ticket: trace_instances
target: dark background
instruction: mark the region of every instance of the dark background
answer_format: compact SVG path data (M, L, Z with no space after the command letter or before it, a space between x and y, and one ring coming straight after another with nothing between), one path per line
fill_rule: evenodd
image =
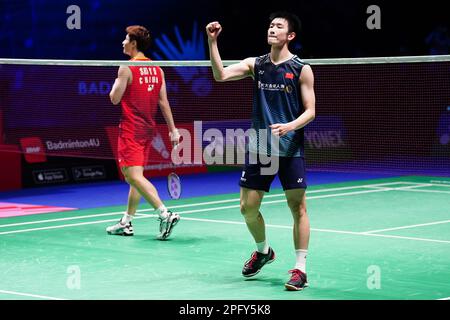
M310 1L298 0L279 0L270 2L234 0L222 1L129 0L125 1L88 0L0 0L0 57L9 58L90 59L124 59L120 43L125 36L124 27L133 24L140 24L149 28L156 40L166 34L173 43L177 43L173 27L178 26L182 39L191 39L195 20L205 46L203 51L206 55L206 38L203 31L206 24L214 20L220 21L224 29L219 41L223 59L240 59L265 53L268 49L265 36L268 25L268 15L273 11L282 9L296 13L302 19L303 31L290 49L304 58L317 58L448 54L449 42L448 24L450 20L443 1L373 1L347 0L341 1L319 0ZM366 27L367 7L374 4L381 8L381 30L370 30ZM81 30L69 30L66 26L66 21L70 14L66 13L67 6L77 4L81 10ZM427 42L427 37L441 26L441 44ZM153 46L150 56L168 59L163 55L156 56L159 47ZM200 56L186 54L176 60L196 59Z
M223 27L219 45L223 60L235 60L262 55L270 50L266 40L269 13L279 10L286 10L297 14L302 20L303 30L289 49L303 58L338 58L449 54L448 12L442 2L432 0L420 3L401 1L293 1L275 0L270 4L254 1L220 1L130 0L124 1L90 0L0 0L0 58L116 60L129 59L121 51L127 25L140 24L149 28L155 41L148 55L155 60L208 60L208 50L204 28L208 22L218 20ZM367 65L314 65L316 101L316 120L305 129L308 167L315 170L395 172L449 176L450 140L449 62ZM117 72L117 67L82 67L0 65L0 142L16 146L23 137L38 137L44 141L74 141L78 139L99 139L102 147L65 152L47 151L47 163L27 163L22 156L22 186L36 186L35 173L45 170L65 169L67 178L53 183L81 182L70 176L76 167L103 168L104 175L94 179L117 179L117 172L106 129L119 124L120 108L111 105L108 95ZM238 82L215 83L208 67L166 68L165 72L170 102L176 123L191 123L195 120L210 121L208 126L223 129L228 125L241 126L243 120L250 119L253 83L250 78ZM368 5L378 5L381 10L381 30L369 30L366 25ZM71 4L81 8L81 30L68 30L66 23L70 15L66 11ZM156 120L163 122L160 113Z

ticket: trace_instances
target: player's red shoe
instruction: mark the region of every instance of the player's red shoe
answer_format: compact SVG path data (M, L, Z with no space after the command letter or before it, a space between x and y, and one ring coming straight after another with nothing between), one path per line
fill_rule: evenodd
M301 271L298 269L294 269L289 271L290 274L291 272L291 277L289 281L285 284L286 289L290 291L297 291L302 290L306 287L308 286L307 278L306 274Z
M247 260L243 268L242 273L244 277L250 277L256 275L261 269L265 264L269 264L275 260L275 254L273 250L269 246L269 250L267 254L265 254L255 251L252 254L251 259Z

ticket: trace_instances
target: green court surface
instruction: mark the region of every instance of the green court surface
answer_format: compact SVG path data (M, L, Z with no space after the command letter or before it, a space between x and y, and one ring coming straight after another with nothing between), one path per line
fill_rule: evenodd
M307 267L310 287L300 292L285 292L284 283L289 277L287 271L294 266L295 258L292 240L292 219L281 190L273 190L267 194L261 209L267 223L267 237L278 258L250 280L241 277L241 268L255 247L239 211L239 193L207 197L174 200L166 203L172 210L181 214L181 220L168 241L157 241L158 223L149 206L142 206L134 222L135 237L109 236L104 229L120 218L126 206L43 214L0 219L0 271L0 299L73 299L228 300L409 299L445 299L450 297L450 178L401 177L395 178L315 186L309 188L307 194L308 211L312 228Z

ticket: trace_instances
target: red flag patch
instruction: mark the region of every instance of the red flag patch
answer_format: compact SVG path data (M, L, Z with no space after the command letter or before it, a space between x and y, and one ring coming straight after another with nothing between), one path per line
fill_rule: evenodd
M293 73L285 73L285 78L289 79L293 79L294 77Z

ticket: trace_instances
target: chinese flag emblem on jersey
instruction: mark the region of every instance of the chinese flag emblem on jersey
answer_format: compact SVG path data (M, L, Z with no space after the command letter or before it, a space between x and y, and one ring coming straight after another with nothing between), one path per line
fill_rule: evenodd
M293 73L285 73L285 78L289 79L293 79L294 77Z

